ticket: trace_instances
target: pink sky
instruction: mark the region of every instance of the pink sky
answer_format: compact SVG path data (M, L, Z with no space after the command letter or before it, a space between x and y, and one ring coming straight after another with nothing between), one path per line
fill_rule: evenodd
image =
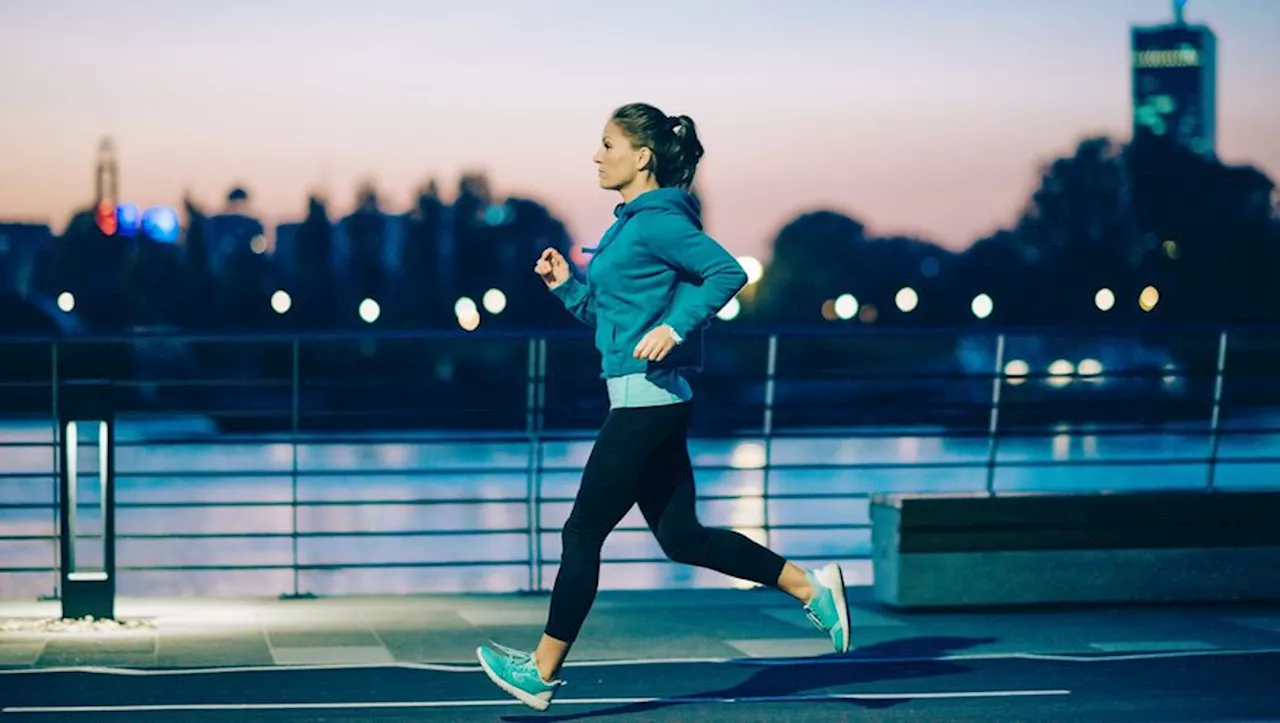
M763 255L779 227L799 212L824 206L855 215L879 233L914 232L956 249L1012 219L1036 180L1035 166L1092 133L1129 134L1128 26L1169 18L1166 0L1110 0L1099 2L904 0L796 0L786 3L737 0L649 0L643 4L603 5L585 0L473 0L453 4L404 0L226 0L214 4L156 0L5 0L0 12L0 219L44 220L61 229L72 210L92 199L92 160L100 137L110 134L118 144L123 198L140 204L177 203L184 188L214 209L232 184L245 183L268 222L298 219L310 189L326 189L336 213L346 213L362 178L375 178L391 211L406 209L413 190L431 176L451 190L463 169L488 169L497 191L536 197L565 219L578 242L590 242L609 225L614 198L596 188L591 160L606 114L620 103L641 99L698 120L708 153L701 175L709 228L731 251ZM1219 36L1219 152L1226 162L1254 163L1273 176L1280 174L1280 3L1273 0L1192 0L1187 16L1212 25Z

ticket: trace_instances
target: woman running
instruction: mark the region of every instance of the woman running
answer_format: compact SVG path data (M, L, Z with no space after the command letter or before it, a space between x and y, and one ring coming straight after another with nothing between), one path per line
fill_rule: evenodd
M498 645L476 649L481 666L494 683L529 707L546 711L561 684L558 673L596 598L603 541L636 503L665 553L674 561L703 567L784 591L801 603L812 624L829 635L837 653L849 648L849 616L842 571L836 563L808 572L737 532L703 527L695 513L695 481L686 444L692 392L675 351L741 290L748 278L734 257L702 231L699 202L688 192L703 150L689 116L671 117L647 104L630 104L617 109L605 126L601 147L594 157L602 187L620 194L615 221L594 250L585 284L573 278L565 258L553 248L544 250L533 269L573 315L594 329L611 408L587 462L573 508L564 526L561 564L551 595L548 623L532 654Z

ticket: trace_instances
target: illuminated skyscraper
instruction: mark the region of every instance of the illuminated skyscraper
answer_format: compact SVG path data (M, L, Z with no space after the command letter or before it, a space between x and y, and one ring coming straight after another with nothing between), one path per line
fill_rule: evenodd
M1173 0L1174 18L1173 23L1156 26L1140 26L1131 28L1133 117L1134 136L1143 131L1174 138L1180 144L1198 153L1213 155L1216 151L1216 69L1217 39L1210 27L1185 23L1183 12L1187 0Z

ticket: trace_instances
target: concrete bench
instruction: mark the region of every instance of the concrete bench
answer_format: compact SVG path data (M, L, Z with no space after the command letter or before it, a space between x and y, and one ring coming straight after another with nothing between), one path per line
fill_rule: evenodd
M871 499L875 599L896 609L1132 602L1235 602L1280 600L1280 492L1146 492L1138 493L967 495L874 495Z

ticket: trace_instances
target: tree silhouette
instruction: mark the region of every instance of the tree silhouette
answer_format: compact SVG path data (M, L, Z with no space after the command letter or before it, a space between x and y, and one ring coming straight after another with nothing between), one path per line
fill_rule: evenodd
M844 294L851 294L876 318L898 322L918 319L927 320L946 313L944 306L933 302L921 304L920 313L913 316L883 316L892 306L897 290L910 285L923 297L938 290L953 260L953 255L927 241L908 237L867 237L863 223L837 212L824 210L803 214L786 225L774 240L772 259L760 284L756 311L760 318L773 323L810 325L822 322L824 304Z
M295 305L297 317L305 327L322 328L335 324L335 311L334 300L336 287L333 269L333 229L324 201L316 195L309 197L307 216L297 231L292 251L294 257L292 265L296 275L296 294L299 298Z
M1276 210L1272 202L1275 186L1269 177L1252 167L1230 167L1186 150L1166 139L1143 133L1130 145L1126 156L1134 181L1134 216L1155 241L1150 250L1150 265L1171 292L1162 303L1176 318L1199 321L1280 319L1277 307L1280 297L1275 280L1280 272L1280 259L1275 238Z
M341 222L349 245L351 275L348 280L351 284L356 298L372 297L377 298L386 290L386 282L383 255L385 242L385 217L381 209L377 190L371 182L365 182L358 191L355 211Z
M1092 299L1098 288L1111 287L1124 294L1149 282L1143 264L1156 242L1153 236L1142 232L1132 211L1130 177L1121 146L1106 138L1090 138L1079 143L1073 155L1054 160L1043 167L1039 186L1032 194L1017 223L1012 237L1005 237L1018 249L1018 256L1027 266L1025 273L1036 281L1034 288L1022 288L1017 301L1026 320L1044 323L1082 320L1094 313Z
M777 324L813 324L821 321L820 310L824 301L832 295L849 292L852 287L852 269L856 253L855 246L865 240L865 228L862 223L835 211L821 210L800 215L782 228L773 242L771 261L760 282L753 312L762 320Z

